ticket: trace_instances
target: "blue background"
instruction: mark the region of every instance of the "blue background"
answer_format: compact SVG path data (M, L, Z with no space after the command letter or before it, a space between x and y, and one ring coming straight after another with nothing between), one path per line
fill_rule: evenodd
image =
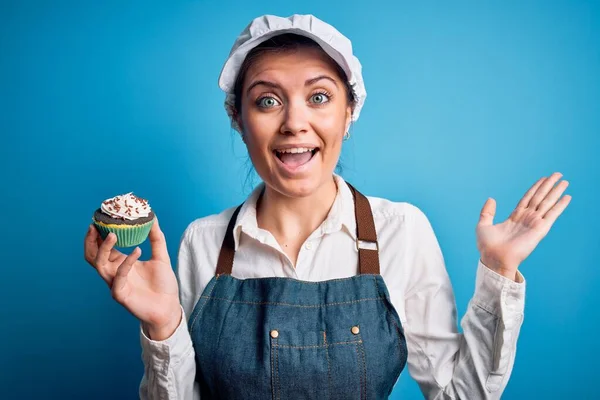
M135 398L142 373L137 321L113 301L103 280L83 261L83 238L94 209L106 198L130 190L149 200L161 219L173 261L182 232L191 221L242 202L258 179L249 179L246 149L231 129L222 105L224 97L217 85L218 74L235 38L251 19L262 14L314 13L350 37L362 64L369 98L343 150L344 176L368 194L416 204L428 215L440 242L455 290L459 315L463 314L473 291L478 256L474 231L480 209L488 195L498 200L497 222L505 219L529 186L542 176L560 170L571 183L572 203L521 269L528 281L525 323L520 337L515 368L503 398L591 398L597 385L599 274L600 244L598 207L600 108L600 3L587 1L418 2L298 1L278 2L187 1L153 2L2 2L0 8L0 144L2 275L0 279L0 386L3 398L118 399ZM419 390L407 373L402 375L394 398L421 398Z

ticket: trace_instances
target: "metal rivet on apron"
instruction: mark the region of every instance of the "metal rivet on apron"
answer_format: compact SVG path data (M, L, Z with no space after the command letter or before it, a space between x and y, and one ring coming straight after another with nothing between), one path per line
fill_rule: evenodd
M279 334L277 330L273 330L270 332L270 336L273 338L277 338L279 335Z
M358 326L354 326L351 328L351 332L355 335L359 334L360 331Z

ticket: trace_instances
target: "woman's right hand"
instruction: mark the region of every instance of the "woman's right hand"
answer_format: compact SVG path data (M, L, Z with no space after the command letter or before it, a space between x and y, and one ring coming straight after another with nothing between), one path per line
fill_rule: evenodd
M112 297L142 322L153 340L164 340L171 336L178 326L182 317L178 291L178 284L170 262L165 237L156 219L149 234L152 255L149 261L140 261L141 250L138 246L128 256L113 248L116 242L116 236L112 233L102 240L95 226L91 224L85 237L84 252L86 261L93 266L108 285L111 291Z

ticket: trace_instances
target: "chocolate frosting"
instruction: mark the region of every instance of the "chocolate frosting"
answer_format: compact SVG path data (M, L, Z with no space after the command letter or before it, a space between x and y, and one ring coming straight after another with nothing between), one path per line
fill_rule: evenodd
M151 221L155 216L154 211L150 211L150 214L146 217L141 217L137 219L133 220L119 219L121 218L114 218L102 212L101 208L98 208L94 213L93 219L97 221L105 224L128 225L138 225L146 223Z

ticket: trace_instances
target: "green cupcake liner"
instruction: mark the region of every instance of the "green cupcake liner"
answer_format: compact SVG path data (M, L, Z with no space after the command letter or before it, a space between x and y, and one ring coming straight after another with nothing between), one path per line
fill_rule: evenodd
M153 219L146 223L138 225L121 225L123 226L118 228L105 226L99 224L94 221L94 224L98 230L103 240L112 232L117 236L117 240L116 247L134 247L144 242L148 236L155 219Z

